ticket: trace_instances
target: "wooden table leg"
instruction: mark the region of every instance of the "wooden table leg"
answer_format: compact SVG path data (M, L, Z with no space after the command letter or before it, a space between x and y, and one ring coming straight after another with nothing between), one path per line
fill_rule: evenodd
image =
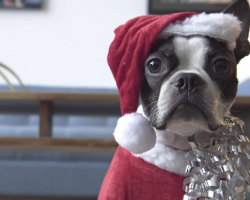
M40 118L39 129L39 137L51 137L52 135L52 119L51 102L49 101L40 101L40 107L39 114Z

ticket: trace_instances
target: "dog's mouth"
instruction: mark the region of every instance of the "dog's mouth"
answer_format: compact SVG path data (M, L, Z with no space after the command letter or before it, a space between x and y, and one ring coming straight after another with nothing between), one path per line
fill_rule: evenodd
M187 103L182 103L177 105L174 107L168 112L169 114L165 116L161 122L155 126L154 127L159 130L165 130L167 127L167 123L170 119L177 118L181 119L184 121L189 121L198 119L207 122L207 126L210 131L215 131L220 126L213 123L213 118L210 112L206 109L206 110L197 105L194 104L189 102L185 102Z
M194 104L190 103L184 103L179 105L175 108L174 109L170 114L169 117L173 117L172 116L177 110L181 110L182 111L186 109L192 109L192 111L196 111L194 110L201 112L199 113L203 114L206 119L208 119L207 116L203 110L198 106Z

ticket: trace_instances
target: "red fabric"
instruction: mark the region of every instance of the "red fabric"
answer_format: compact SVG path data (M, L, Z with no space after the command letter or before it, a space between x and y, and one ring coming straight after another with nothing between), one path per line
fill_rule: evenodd
M130 20L125 24L118 27L115 31L116 35L109 49L108 58L108 63L110 67L117 84L119 90L121 105L121 110L123 115L129 113L135 112L138 106L140 85L142 80L143 68L145 60L148 55L153 44L160 32L168 25L178 20L183 20L188 17L195 13L185 12L183 13L178 13L169 15L157 16L152 15L136 17L136 18Z
M148 163L141 159L134 156L126 150L120 147L119 146L112 161L111 165L105 178L99 195L98 200L182 200L184 194L183 187L183 183L184 177L168 172Z

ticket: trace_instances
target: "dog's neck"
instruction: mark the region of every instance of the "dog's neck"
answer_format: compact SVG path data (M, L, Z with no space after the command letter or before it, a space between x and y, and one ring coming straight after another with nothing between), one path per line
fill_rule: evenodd
M177 149L185 150L189 150L191 148L187 140L188 137L186 136L181 136L178 134L172 132L166 131L163 132L165 133L160 133L156 131L157 142L163 144L163 145L171 147Z
M188 138L191 135L196 134L196 141L203 143L209 141L212 136L212 133L205 132L199 129L194 125L190 124L180 124L179 127L171 127L171 129L164 130L160 130L154 129L156 133L157 143L159 143L172 148L186 151L191 149L191 146L189 145ZM140 106L137 111L137 112L142 114L145 118L147 118L143 111L142 106Z
M157 142L162 144L166 146L172 147L172 148L186 151L191 149L191 146L189 145L188 138L190 136L181 136L180 134L166 130L164 131L160 131L160 132L156 130ZM200 133L196 133L195 138L197 142L201 143L201 144L209 141L212 136L212 134L211 133L199 132Z
M164 170L184 176L185 174L186 161L185 156L186 154L191 148L187 140L190 135L192 135L191 132L194 131L193 134L195 134L195 140L199 143L203 143L208 141L212 137L212 133L205 133L200 130L196 128L192 129L192 126L190 126L184 130L182 127L177 130L182 133L176 133L177 129L173 129L169 130L159 131L155 129L157 141L155 147L150 150L144 153L140 154L133 154L147 162L152 164ZM137 112L141 114L148 119L146 115L144 114L142 106L139 106ZM190 132L189 136L180 136L186 131ZM183 124L182 123L183 127L188 124Z

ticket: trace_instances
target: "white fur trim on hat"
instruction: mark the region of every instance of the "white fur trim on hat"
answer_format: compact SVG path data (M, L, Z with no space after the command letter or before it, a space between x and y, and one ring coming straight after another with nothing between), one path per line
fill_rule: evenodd
M114 134L115 139L120 146L135 154L140 154L150 150L151 149L155 146L156 140L156 136L155 132L151 126L150 125L148 120L140 114L138 113L130 113L132 114L127 114L121 117L118 121Z
M186 160L185 156L187 152L185 151L175 149L164 145L159 143L156 143L155 147L153 148L149 151L142 154L136 154L135 156L140 158L146 161L147 162L152 164L164 170L181 175L185 176Z
M162 31L158 37L158 39L166 38L172 35L181 35L185 36L200 35L204 35L227 43L229 49L232 50L236 47L236 41L239 36L241 32L241 21L238 20L238 18L231 14L220 13L216 13L210 14L203 13L191 16L182 21L177 21L169 25Z

